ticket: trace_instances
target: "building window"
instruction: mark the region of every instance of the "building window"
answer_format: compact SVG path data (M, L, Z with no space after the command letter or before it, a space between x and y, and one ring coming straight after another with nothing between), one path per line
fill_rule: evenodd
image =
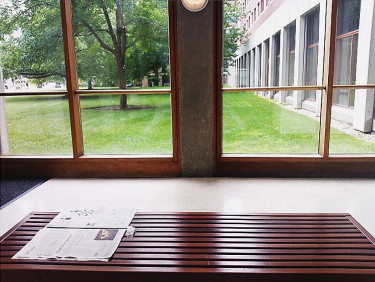
M280 33L279 33L274 36L274 67L275 65L273 72L274 70L274 75L273 86L279 86L280 70Z
M306 52L305 57L306 55L305 66L305 85L317 85L317 67L318 63L319 35L319 9L315 10L306 16ZM305 91L305 100L311 100L316 101L316 91L311 90L309 91Z
M265 43L265 84L264 86L268 87L269 85L269 70L270 58L269 44L269 40L266 40Z
M361 0L340 0L338 3L337 30L336 45L335 68L335 84L340 85L348 85L355 84L356 80L357 50L358 45L359 25ZM333 104L348 107L354 107L355 90L339 89L333 93Z
M295 48L296 26L294 22L288 29L287 36L288 34L288 54L287 52L288 74L287 78L288 80L288 86L293 86L294 84L294 75L295 55ZM288 95L292 95L293 91L288 91Z
M257 65L258 71L257 70L258 75L258 79L257 83L259 87L263 85L261 85L262 79L261 81L262 75L262 46L263 45L259 44L258 49L258 67Z

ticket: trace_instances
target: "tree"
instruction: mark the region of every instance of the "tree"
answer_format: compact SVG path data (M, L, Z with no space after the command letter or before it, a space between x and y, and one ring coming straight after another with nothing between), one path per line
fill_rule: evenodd
M113 69L115 69L116 83L120 89L126 89L127 74L126 61L128 54L136 45L140 48L147 45L140 42L147 40L150 44L166 40L166 45L169 37L160 34L168 34L167 9L167 1L133 0L72 0L74 29L74 33L76 44L77 64L80 79L104 81L111 81L114 85L114 74ZM9 4L1 4L0 11L0 33L3 39L2 52L7 54L4 58L4 68L8 71L7 75L21 75L31 78L44 78L60 76L65 77L63 60L61 28L60 15L58 0L9 0ZM120 95L120 109L127 109L127 95ZM99 69L103 65L110 68L109 73ZM147 53L147 50L142 50L142 53Z
M63 80L65 75L62 36L60 14L60 9L57 1L45 0L35 0L31 1L13 0L0 5L0 59L4 68L4 76L8 78L22 75L29 78L44 80L50 78Z
M159 14L160 3L164 3L166 12L167 1L159 1L139 0L77 0L73 0L74 22L76 35L84 35L82 39L93 37L102 48L114 56L117 73L118 85L120 89L126 89L127 74L126 63L127 55L132 48L142 41L156 42L160 40L160 35L168 29ZM121 95L120 100L120 109L127 109L127 99L126 95ZM142 44L137 45L142 47Z
M241 42L245 37L245 31L237 26L238 23L244 16L241 5L238 0L231 1L227 0L224 0L223 31L224 32L223 39L223 68L226 69L231 65L232 65L236 56L236 53L240 46Z
M77 64L79 79L88 81L89 89L93 81L100 85L110 86L115 85L125 90L128 79L139 80L152 72L157 74L161 67L163 73L169 73L168 18L167 1L151 0L72 0L73 17ZM39 81L65 79L65 74L59 1L55 0L9 0L0 4L0 40L2 41L0 58L3 63L5 78L22 75ZM224 68L233 63L239 42L245 34L235 25L242 15L238 1L224 1ZM126 95L121 95L120 102L120 109L127 109L127 102Z

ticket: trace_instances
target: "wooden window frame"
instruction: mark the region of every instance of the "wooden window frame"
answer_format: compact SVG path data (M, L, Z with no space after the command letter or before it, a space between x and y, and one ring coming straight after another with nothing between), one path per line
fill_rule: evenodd
M217 71L216 82L216 87L217 91L216 100L216 112L217 116L216 121L216 149L216 175L230 177L347 177L374 177L375 165L375 154L361 155L334 155L330 156L329 151L330 131L333 89L375 89L375 85L334 85L334 59L336 39L337 0L327 0L325 43L325 55L323 71L323 85L311 86L252 87L246 88L231 88L233 89L222 88L221 79L221 72ZM284 90L322 90L322 102L318 154L310 156L276 155L246 155L222 154L223 119L223 97L224 93L252 91L281 91ZM218 40L216 47L216 66L219 71L222 65L222 16L223 10L221 1L216 1L216 15L217 19L216 36Z
M176 21L176 1L168 0L169 28L170 64L171 72L171 90L79 90L77 75L73 32L71 0L60 0L60 5L62 24L67 87L67 91L56 91L37 93L29 92L25 93L19 92L1 92L0 96L56 95L68 95L72 140L73 157L65 156L0 156L2 175L8 177L173 177L181 175L179 137L179 125L177 74ZM80 95L94 95L98 93L105 94L171 94L172 128L173 150L172 155L99 155L84 155L82 126L79 99Z

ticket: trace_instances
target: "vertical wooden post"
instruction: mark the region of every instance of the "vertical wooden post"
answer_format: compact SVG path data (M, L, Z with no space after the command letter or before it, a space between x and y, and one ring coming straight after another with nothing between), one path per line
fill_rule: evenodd
M224 1L215 1L214 4L215 11L214 18L214 29L215 27L214 36L215 47L214 58L214 78L215 76L214 85L214 93L213 97L214 99L213 103L214 107L214 117L215 121L214 128L215 143L213 149L216 151L214 163L214 174L217 175L217 165L220 160L222 155L223 133L223 96L224 94L222 90L223 60L223 48L222 44L223 40L223 16L224 18L223 9Z
M320 127L319 150L319 154L325 158L329 158L329 145L330 133L331 117L332 103L333 91L334 75L335 53L336 27L337 29L337 0L327 0L326 19L325 51L324 59L323 80L323 85L326 87L322 94L321 122Z
M180 162L179 132L179 122L178 99L178 89L177 85L178 81L177 62L177 37L176 39L177 34L176 27L177 23L176 14L176 1L168 0L169 29L169 36L170 58L170 66L171 74L170 72L171 92L171 101L172 123L172 131L173 153L173 160L176 162Z
M75 56L74 39L73 33L72 14L71 0L60 0L61 13L62 17L62 22L64 45L65 65L66 73L66 77L68 96L70 113L71 129L72 138L73 146L73 154L74 158L78 158L82 156L84 152L83 149L83 142L81 118L80 111L79 96L75 92L78 87L77 72Z
M9 146L9 141L7 125L6 119L5 106L5 98L4 96L0 96L0 155L7 155L10 153ZM3 74L1 66L0 67L0 93L4 92L4 85Z

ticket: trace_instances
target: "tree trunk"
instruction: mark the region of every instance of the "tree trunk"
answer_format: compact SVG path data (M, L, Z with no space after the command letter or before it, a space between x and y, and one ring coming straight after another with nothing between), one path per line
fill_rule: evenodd
M125 69L124 62L118 62L117 67L118 65L118 75L119 89L126 89L126 74ZM123 110L127 109L128 106L127 101L127 97L124 93L123 95L120 95L120 109Z
M93 89L92 80L93 79L89 79L88 82L88 90L92 90Z

